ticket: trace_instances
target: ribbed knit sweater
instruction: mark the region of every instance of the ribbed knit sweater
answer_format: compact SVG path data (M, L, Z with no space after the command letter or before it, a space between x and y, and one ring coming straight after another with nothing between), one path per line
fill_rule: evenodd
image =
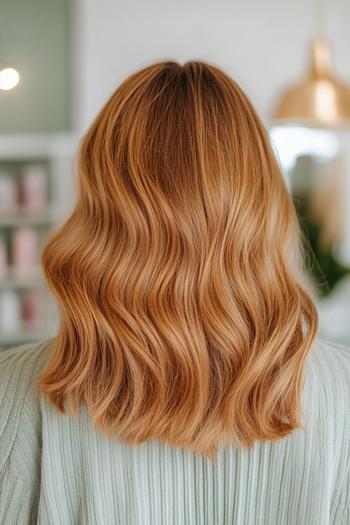
M212 463L200 455L156 441L133 446L103 437L94 427L84 408L77 419L70 415L62 415L37 393L36 379L50 353L53 339L36 344L27 345L0 352L0 525L29 524L58 525L305 525L350 524L350 349L318 339L309 354L305 370L302 400L305 416L305 431L298 429L276 442L256 442L252 448L242 451L232 445L220 451L216 462Z

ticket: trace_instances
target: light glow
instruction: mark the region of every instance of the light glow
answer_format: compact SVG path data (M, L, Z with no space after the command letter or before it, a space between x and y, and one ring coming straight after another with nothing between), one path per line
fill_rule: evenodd
M5 68L0 71L0 89L3 90L10 90L17 86L18 83L20 79L20 76L18 72L13 68Z

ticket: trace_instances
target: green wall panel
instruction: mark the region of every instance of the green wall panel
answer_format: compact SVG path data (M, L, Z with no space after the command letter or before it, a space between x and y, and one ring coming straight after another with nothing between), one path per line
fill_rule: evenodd
M21 79L17 87L10 91L0 91L0 133L56 132L70 129L70 95L69 46L69 0L0 0L0 63L14 67L19 71Z

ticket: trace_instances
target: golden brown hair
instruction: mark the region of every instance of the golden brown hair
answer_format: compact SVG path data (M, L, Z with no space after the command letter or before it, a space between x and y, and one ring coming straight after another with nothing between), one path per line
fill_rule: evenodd
M69 219L46 245L42 258L46 279L58 302L62 320L50 361L40 378L41 391L65 414L65 400L75 416L83 402L97 427L104 433L134 445L155 438L214 458L218 449L232 441L240 447L251 446L255 440L276 440L301 427L301 399L304 365L318 326L314 304L302 286L298 224L296 214L264 128L246 96L232 79L214 66L194 61L181 65L170 61L152 65L130 76L112 95L81 142L79 161L79 194L77 204Z

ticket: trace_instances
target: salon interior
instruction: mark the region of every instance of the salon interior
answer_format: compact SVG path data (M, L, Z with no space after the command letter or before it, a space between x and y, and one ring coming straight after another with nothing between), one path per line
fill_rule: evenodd
M80 140L101 107L120 82L137 69L156 61L173 59L184 62L190 59L201 59L219 66L232 76L249 96L267 128L290 193L296 206L301 228L308 247L304 255L305 269L317 285L315 297L319 314L319 331L322 338L350 345L350 3L346 0L264 0L172 0L3 0L0 4L0 348L3 349L55 335L59 322L57 309L46 285L40 266L40 254L46 239L69 215L76 199L76 155Z

